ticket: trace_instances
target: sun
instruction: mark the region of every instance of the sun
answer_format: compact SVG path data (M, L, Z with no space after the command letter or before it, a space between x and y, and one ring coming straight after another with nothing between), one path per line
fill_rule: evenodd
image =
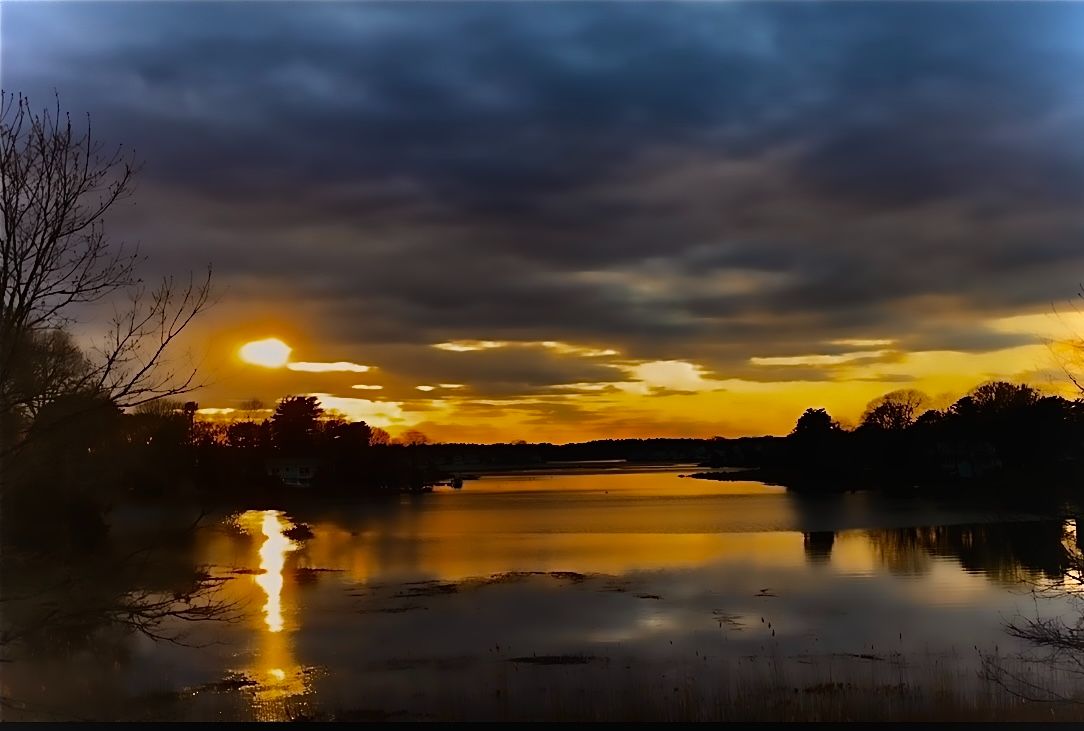
M246 362L252 364L270 368L278 368L287 364L292 349L280 339L274 338L269 338L261 340L248 342L240 348L240 357Z

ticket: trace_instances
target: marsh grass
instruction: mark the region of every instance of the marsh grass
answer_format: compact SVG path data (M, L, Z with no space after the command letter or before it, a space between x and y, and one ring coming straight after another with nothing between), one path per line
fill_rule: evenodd
M614 658L586 663L541 662L525 663L518 657L494 667L494 673L474 672L479 683L471 692L445 693L435 687L417 689L403 705L381 708L344 706L303 716L305 720L348 720L364 717L427 720L695 721L1084 721L1084 693L1065 701L1037 701L1027 699L961 660L960 655L948 654L870 660L857 656L831 655L804 658L763 656L730 659L716 665L706 661L653 665L651 672ZM1073 689L1074 678L1024 658L1003 657L998 664L1042 687Z

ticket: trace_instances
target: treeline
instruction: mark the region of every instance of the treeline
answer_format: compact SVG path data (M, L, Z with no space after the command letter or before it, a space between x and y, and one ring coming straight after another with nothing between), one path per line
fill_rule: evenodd
M317 493L346 495L358 493L418 491L450 478L420 452L428 440L420 431L408 431L395 440L384 430L369 425L362 421L350 422L332 412L326 412L314 396L290 396L280 400L270 417L261 421L249 419L225 423L198 421L190 424L186 442L194 460L193 466L203 490L222 495L263 491L299 481Z
M456 471L509 469L610 462L643 463L683 463L698 464L721 463L751 466L759 464L777 437L745 437L736 439L708 438L647 438L611 439L565 444L515 442L499 444L475 444L449 443L428 445L424 451L437 465Z
M215 423L197 419L197 403L160 399L124 411L105 394L77 393L57 395L22 417L24 424L13 458L5 460L2 486L4 535L9 540L34 543L46 533L70 536L85 544L106 537L110 509L124 502L165 499L180 500L209 507L237 500L269 499L297 493L272 472L274 463L307 469L307 487L324 494L418 490L447 477L417 451L424 437L419 434L396 440L362 422L351 423L324 412L314 397L284 397L268 419Z
M4 481L5 514L8 537L39 530L46 519L58 530L90 537L107 529L104 516L112 505L129 500L177 499L207 505L324 496L347 497L421 490L479 472L565 466L588 463L686 463L746 470L700 474L715 479L761 479L805 490L872 488L937 488L1025 479L1045 486L1080 475L1084 430L1084 402L1046 395L1027 385L995 382L984 384L943 410L932 408L926 395L914 390L894 391L870 403L856 428L844 429L825 409L807 408L787 437L684 439L613 439L571 444L431 444L421 432L408 432L397 439L363 422L351 422L323 410L315 397L293 396L282 399L267 418L219 422L200 420L197 403L157 400L125 411L105 396L79 393L56 396L27 414L18 460L8 460Z
M1080 476L1081 448L1084 444L1084 401L1046 395L1028 385L999 381L983 384L945 409L932 408L928 396L916 390L897 390L870 402L855 429L845 429L822 408L809 408L799 418L792 432L764 454L755 475L796 488L825 489L864 487L931 488L1027 480L1039 488ZM717 479L735 478L715 473ZM724 466L724 462L714 461L712 466Z

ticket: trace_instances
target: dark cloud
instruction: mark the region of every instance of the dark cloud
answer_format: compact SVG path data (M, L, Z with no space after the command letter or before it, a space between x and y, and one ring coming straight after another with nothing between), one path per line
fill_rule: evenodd
M525 394L554 393L553 387L567 384L618 381L625 380L625 373L606 359L570 357L556 354L542 347L514 347L472 352L448 352L432 348L421 350L414 348L376 348L372 353L396 376L422 384L439 374L440 382L465 384L472 398L499 398ZM454 395L463 395L459 390Z
M459 338L566 341L614 347L630 358L696 360L724 377L784 378L795 369L754 369L749 357L846 352L829 341L850 338L893 338L896 348L976 350L1019 344L1022 337L985 330L979 320L1038 308L1072 295L1083 268L1084 94L1079 79L1084 67L1084 7L1068 4L867 4L115 3L48 3L4 7L3 86L46 98L55 88L72 110L89 110L101 136L134 145L147 163L135 206L113 222L115 232L140 241L159 268L195 267L212 259L240 317L269 297L302 301L323 341L386 357L380 365L412 379L462 382L487 395L530 393L564 383L617 380L607 364L528 352L472 354L432 353L429 344Z

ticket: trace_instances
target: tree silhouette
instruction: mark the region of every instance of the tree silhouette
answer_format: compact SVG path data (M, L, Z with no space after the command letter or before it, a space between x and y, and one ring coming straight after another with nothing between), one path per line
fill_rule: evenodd
M930 399L919 390L905 389L891 392L869 403L860 420L860 428L873 431L894 432L902 431L912 425Z
M44 406L35 419L31 430L38 436L37 451L59 466L71 467L71 460L85 461L88 455L106 443L119 429L120 410L107 398L85 394L71 394L58 397Z
M373 430L369 425L362 421L350 423L342 421L325 423L324 434L327 442L339 452L369 448L371 442Z
M799 418L791 434L798 438L815 437L840 431L840 424L832 418L824 408L807 408Z
M324 411L316 396L289 396L280 400L270 420L272 438L276 447L287 452L307 451L313 447Z
M5 389L9 407L20 409L32 418L49 402L65 395L89 391L88 377L92 370L91 364L66 331L55 329L46 329L30 333L11 361L8 371L8 382Z
M1001 381L996 381L980 385L950 407L949 414L953 417L955 433L988 442L1009 466L1019 468L1024 465L1037 465L1057 461L1060 455L1074 449L1073 442L1079 438L1079 431L1074 425L1079 423L1080 405L1057 396L1044 396L1032 386Z
M92 135L90 123L80 132L59 106L39 113L32 111L26 97L0 92L0 347L0 426L4 430L0 456L11 452L24 441L29 415L53 398L76 393L105 396L122 408L189 391L194 386L195 368L175 369L166 358L173 342L210 301L210 279L179 281L166 277L156 288L143 285L135 274L136 252L111 244L104 227L105 215L129 195L136 165L119 147L109 151ZM126 290L126 304L116 306L105 337L82 360L75 355L70 339L54 334L72 322L76 309Z
M246 421L256 421L258 416L265 411L265 405L263 401L257 398L252 398L242 401L239 405L239 410Z
M266 432L265 427L252 421L240 421L229 424L225 430L225 443L231 447L243 449L253 449L264 445Z
M428 444L430 441L429 437L419 430L408 430L401 435L400 440L404 445L411 446L416 446Z
M1023 384L1015 384L1003 381L994 381L977 386L969 395L974 406L980 413L988 414L1023 409L1033 405L1040 400L1041 396L1040 392L1031 386Z

